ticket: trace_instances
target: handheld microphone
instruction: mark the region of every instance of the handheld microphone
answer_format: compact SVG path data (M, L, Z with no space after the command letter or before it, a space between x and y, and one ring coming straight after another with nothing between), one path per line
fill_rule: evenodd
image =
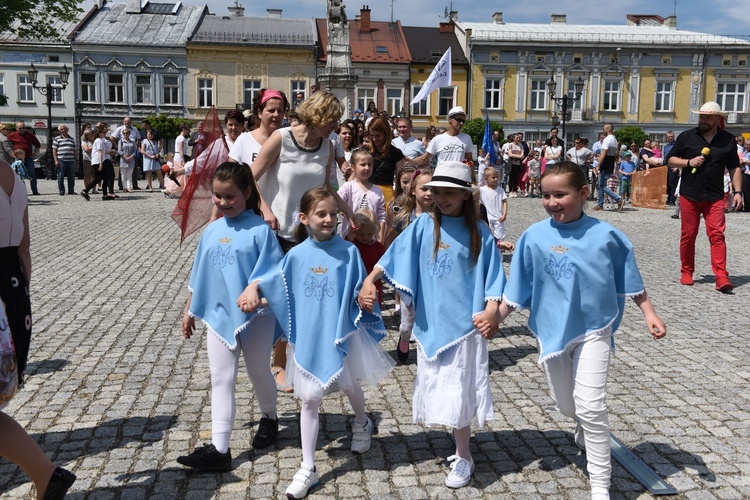
M705 147L701 150L701 154L704 159L705 160L706 160L710 153L710 148L706 147ZM694 167L692 170L692 174L694 174L697 172L697 168L699 167Z

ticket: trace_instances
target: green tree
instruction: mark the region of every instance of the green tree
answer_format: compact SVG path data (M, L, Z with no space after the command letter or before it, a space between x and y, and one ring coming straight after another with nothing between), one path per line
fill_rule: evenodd
M152 115L147 117L148 120L151 125L164 139L166 141L176 138L179 134L181 126L184 124L191 126L191 122L186 118L174 117L163 115L156 116Z
M470 136L473 144L474 144L481 148L484 135L485 127L485 118L474 118L476 119L467 120L464 125L462 131ZM501 140L501 145L504 141L503 127L499 122L490 121L490 126L492 131L499 131L499 135Z
M0 32L11 31L23 39L63 38L68 33L60 33L56 27L57 21L69 22L76 21L79 13L83 11L78 5L83 0L1 0L0 5Z
M634 141L640 147L649 136L638 126L625 126L617 129L613 132L619 143L629 145Z

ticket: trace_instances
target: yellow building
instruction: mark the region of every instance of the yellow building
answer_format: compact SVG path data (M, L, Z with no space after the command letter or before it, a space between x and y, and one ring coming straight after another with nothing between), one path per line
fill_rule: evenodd
M206 16L193 37L187 43L188 76L187 81L187 98L189 117L198 120L204 118L208 109L214 104L221 118L229 110L250 108L255 95L260 89L271 88L284 92L292 105L298 92L306 98L316 78L316 34L313 20L282 19L280 9L268 9L269 17L243 17L241 8L237 9L232 16Z
M696 126L697 117L693 112L705 101L717 100L729 112L728 126L750 120L748 113L750 69L747 64L750 42L734 38L677 30L675 17L628 15L624 25L569 25L565 15L552 15L550 24L504 23L502 13L495 13L490 23L465 23L456 21L456 36L473 63L469 96L471 118L489 113L492 119L503 122L506 132L524 131L527 140L546 139L554 122L562 122L562 109L550 99L548 80L555 80L557 90L555 96L575 97L575 84L579 79L585 84L580 99L568 106L565 143L570 145L575 135L595 139L604 122L615 126L638 125L655 138L662 139L667 130L679 131Z

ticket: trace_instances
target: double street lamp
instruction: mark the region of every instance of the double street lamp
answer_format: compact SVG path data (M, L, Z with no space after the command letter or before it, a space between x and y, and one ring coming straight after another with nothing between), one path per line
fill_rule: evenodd
M53 86L48 79L45 86L38 86L38 71L32 62L31 67L28 71L29 79L33 88L42 95L46 96L46 104L48 112L48 126L46 160L53 178L54 176L54 163L52 153L52 101L55 96L61 97L63 91L67 86L70 74L65 64L63 70L59 72L61 84L60 86Z
M574 96L572 97L567 95L567 93L560 97L555 97L557 82L551 78L547 81L548 92L551 100L561 107L562 111L562 138L563 144L566 139L565 130L568 108L581 99L585 83L580 76L574 83Z

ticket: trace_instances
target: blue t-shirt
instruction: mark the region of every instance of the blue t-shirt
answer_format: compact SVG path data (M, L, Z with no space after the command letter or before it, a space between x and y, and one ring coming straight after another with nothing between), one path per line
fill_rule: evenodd
M620 165L620 170L624 172L631 173L635 172L635 165L632 161L624 160L623 160ZM630 179L631 176L625 175L626 174L621 174L621 179L624 180Z

